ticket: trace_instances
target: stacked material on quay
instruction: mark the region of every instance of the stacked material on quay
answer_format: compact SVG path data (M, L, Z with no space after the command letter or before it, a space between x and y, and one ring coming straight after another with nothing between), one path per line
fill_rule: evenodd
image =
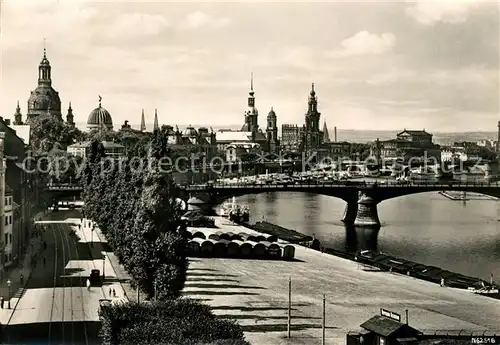
M192 228L187 230L187 234L190 239L188 243L188 252L190 256L242 258L255 259L275 259L292 260L295 255L295 248L291 245L283 243L278 243L276 236L253 235L245 232L236 233L204 228Z

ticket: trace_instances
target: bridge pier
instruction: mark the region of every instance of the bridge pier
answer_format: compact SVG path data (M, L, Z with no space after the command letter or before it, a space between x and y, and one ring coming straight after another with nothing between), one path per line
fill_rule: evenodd
M379 228L381 225L378 215L377 205L378 201L371 196L366 191L360 191L359 194L357 214L354 223L355 227L360 227Z
M343 217L341 221L347 224L353 224L356 218L358 210L358 202L356 201L347 201L346 204Z

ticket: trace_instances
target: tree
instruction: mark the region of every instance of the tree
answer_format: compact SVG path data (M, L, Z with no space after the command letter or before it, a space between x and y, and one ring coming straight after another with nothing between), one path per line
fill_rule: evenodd
M76 128L70 126L53 116L48 114L42 114L30 119L29 121L30 129L30 146L33 152L48 152L55 148L66 150L67 146L84 139L84 134Z

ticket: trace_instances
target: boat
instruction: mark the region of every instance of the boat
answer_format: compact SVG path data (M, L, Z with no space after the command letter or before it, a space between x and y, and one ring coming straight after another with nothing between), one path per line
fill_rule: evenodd
M236 199L237 198L233 197L231 202L226 202L221 205L219 209L219 215L222 217L229 217L231 211L236 204Z
M229 219L233 222L237 223L248 222L250 217L250 215L249 208L246 206L242 206L234 204L233 207L229 213Z

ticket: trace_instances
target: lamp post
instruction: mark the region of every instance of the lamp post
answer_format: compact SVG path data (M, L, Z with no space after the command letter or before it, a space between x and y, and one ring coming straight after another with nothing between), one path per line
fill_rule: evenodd
M11 283L10 278L7 282L8 288L8 309L11 309Z
M105 265L106 253L103 253L103 271L102 278L104 283L105 277Z

